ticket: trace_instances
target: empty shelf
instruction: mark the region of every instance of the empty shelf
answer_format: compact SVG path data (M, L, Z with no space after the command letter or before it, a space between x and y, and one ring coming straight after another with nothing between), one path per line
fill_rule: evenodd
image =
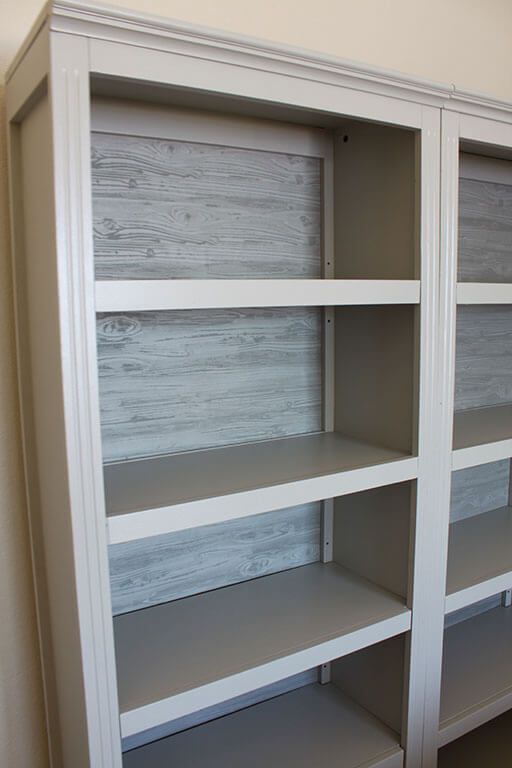
M334 564L315 563L288 571L124 615L114 619L122 736L126 737L293 675L405 631L410 627L410 612L400 599Z
M512 609L498 607L451 626L445 631L441 701L440 746L448 743L512 707Z
M186 280L156 280L96 281L96 308L97 312L148 311L186 309L234 308L251 307L371 305L390 304L418 304L420 296L420 282L412 280L379 280L281 279L215 280L190 279Z
M191 730L178 734L125 754L123 760L123 768L169 768L172 764L184 768L203 768L208 754L208 768L275 768L285 766L297 768L310 768L316 764L325 768L400 768L403 764L403 752L398 742L398 735L346 696L335 686L315 683Z
M453 470L457 470L510 457L512 453L512 405L503 405L456 412L454 418L453 458L452 463Z
M481 283L459 282L457 285L457 304L508 304L512 303L512 284L502 283Z
M446 746L439 752L438 768L504 768L510 765L512 752L512 712L508 712L475 730L458 740Z
M484 513L450 524L448 561L446 611L451 612L512 587L512 508L508 506Z
M334 433L316 434L111 464L105 466L105 489L110 543L116 543L256 514L412 479L417 475L417 459L399 452L358 442Z
M327 768L400 768L403 764L403 753L396 734L367 711L353 702L332 684L324 685L312 684L257 705L127 753L123 757L123 768L168 768L173 765L182 768L204 768L206 754L208 768L274 768L288 766L295 768L309 768L316 765Z

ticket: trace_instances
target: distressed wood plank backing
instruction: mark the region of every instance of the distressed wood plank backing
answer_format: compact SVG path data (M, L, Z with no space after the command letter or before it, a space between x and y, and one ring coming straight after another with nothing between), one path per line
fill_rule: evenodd
M451 499L450 522L455 522L488 511L500 508L507 505L509 496L510 466L510 460L504 460L457 471L452 473Z
M455 385L455 411L488 406L512 403L512 307L498 306L459 306L457 312Z
M322 318L320 309L299 308L271 309L157 312L98 316L98 347L102 430L104 457L107 461L224 445L318 431L321 427L321 344Z
M318 561L320 553L320 504L309 504L251 517L112 546L109 550L113 607L114 614L124 613L299 566Z
M459 212L458 277L460 281L508 282L512 281L512 185L462 178L459 184Z
M92 182L96 275L98 279L194 278L315 278L321 275L321 159L297 155L148 138L92 133Z

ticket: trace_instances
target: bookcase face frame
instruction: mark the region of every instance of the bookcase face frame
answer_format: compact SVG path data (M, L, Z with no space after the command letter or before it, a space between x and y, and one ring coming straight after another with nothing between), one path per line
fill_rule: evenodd
M48 148L53 158L55 216L49 216L56 239L55 249L59 290L46 286L44 295L56 311L63 352L62 368L56 379L62 389L65 411L55 429L63 434L70 485L68 503L63 505L62 515L72 521L70 562L48 563L48 551L37 567L49 569L53 578L77 584L57 610L78 628L82 660L77 664L85 688L77 710L62 711L64 759L80 765L119 767L121 762L110 599L108 592L107 551L95 350L95 305L89 163L90 149L90 81L115 79L133 99L145 91L150 98L159 84L202 94L222 91L227 100L245 100L247 109L257 100L271 113L334 116L399 126L418 132L419 201L417 278L421 281L421 302L414 320L419 327L416 370L418 397L414 440L418 443L420 473L414 499L416 507L410 601L416 616L413 630L406 640L409 672L406 676L402 739L412 766L422 750L423 684L426 658L420 640L429 615L427 567L431 545L427 532L429 512L427 488L435 481L434 428L435 377L432 364L436 325L438 180L439 158L439 110L428 89L406 95L394 84L376 79L371 85L325 63L314 66L267 52L258 60L253 51L222 42L204 58L204 41L134 28L128 19L104 22L109 14L88 15L78 8L60 6L17 68L10 87L9 106L13 144L16 148L18 125L30 113L31 99L48 99L51 131ZM63 655L56 673L61 682L77 671L76 660ZM21 358L31 358L20 332ZM22 236L16 238L16 257L23 252ZM46 90L44 77L48 76L50 88ZM72 737L79 730L82 741ZM370 486L364 480L361 490Z

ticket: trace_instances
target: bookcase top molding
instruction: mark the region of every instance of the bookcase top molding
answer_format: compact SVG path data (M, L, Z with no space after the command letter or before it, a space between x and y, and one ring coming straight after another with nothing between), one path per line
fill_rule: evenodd
M415 103L448 109L512 123L512 102L503 101L484 94L462 90L454 84L435 82L398 72L296 47L148 14L98 3L86 3L74 0L52 0L44 6L7 72L7 82L11 79L39 34L63 33L75 35L92 40L134 46L243 67L267 73L280 74Z

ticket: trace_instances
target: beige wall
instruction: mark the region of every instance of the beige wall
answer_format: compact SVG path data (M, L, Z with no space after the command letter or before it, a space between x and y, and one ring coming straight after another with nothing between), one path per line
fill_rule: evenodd
M263 37L407 72L430 79L454 83L463 88L482 91L512 101L512 2L508 0L297 0L261 0L255 3L242 0L128 0L117 4L243 33ZM29 551L22 487L14 357L12 306L8 250L4 118L2 109L0 140L0 750L2 764L11 768L43 768L46 764L44 725L29 559ZM3 0L0 4L0 83L6 67L42 4L40 0Z

